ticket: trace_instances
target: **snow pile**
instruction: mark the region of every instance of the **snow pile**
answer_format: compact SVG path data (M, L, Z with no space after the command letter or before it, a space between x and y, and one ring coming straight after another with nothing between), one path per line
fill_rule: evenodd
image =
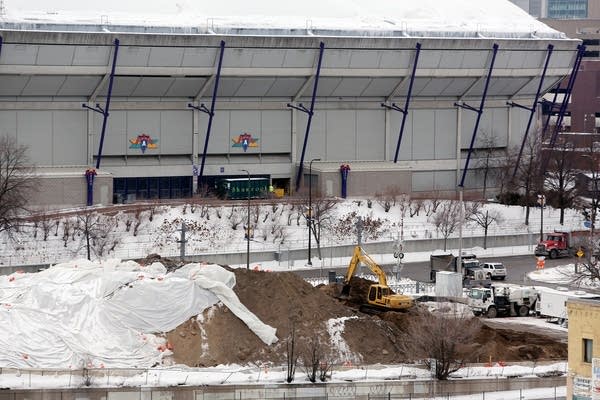
M552 268L538 269L527 274L528 278L534 281L537 281L569 286L573 285L583 289L595 291L600 291L600 282L586 278L581 278L580 276L584 267L582 266L577 267L576 263L568 263ZM584 258L581 262L586 262Z
M144 26L155 28L162 26L187 27L189 32L236 34L244 30L258 30L265 34L310 35L328 35L327 31L340 36L351 34L387 34L417 37L473 37L520 38L565 38L564 34L558 32L538 21L507 0L487 0L483 2L474 2L470 0L405 0L393 2L386 0L372 0L368 2L357 0L307 0L300 3L263 0L249 2L241 0L229 0L217 2L205 2L156 0L151 2L136 0L126 2L110 0L100 3L80 3L64 1L43 2L38 0L9 0L6 5L7 21L31 24L52 23L102 25L109 30L119 29L118 25Z
M358 363L362 360L351 352L349 347L343 337L346 321L352 319L358 319L358 316L354 316L350 317L344 317L327 320L327 328L333 348L337 349L339 354L338 362L351 362Z
M155 334L166 333L220 300L268 345L276 342L275 329L264 324L240 302L232 289L235 284L235 275L217 265L189 264L170 274L160 262L148 266L113 259L102 262L79 260L56 265L40 273L0 276L0 367L69 368L148 367L161 364L165 355L170 354L168 342Z

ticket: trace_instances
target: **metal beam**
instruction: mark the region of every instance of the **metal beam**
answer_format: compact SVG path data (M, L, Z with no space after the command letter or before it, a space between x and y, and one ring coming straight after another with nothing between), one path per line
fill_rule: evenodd
M198 107L188 102L188 107L204 112L209 116L207 129L202 156L200 169L198 173L198 187L201 188L207 152L211 132L215 108L215 105L220 81L225 45L225 41L220 41L220 50L214 84L210 111L203 103Z
M464 189L464 183L468 169L469 164L476 138L476 136L480 121L483 111L491 77L498 49L498 44L494 43L493 48L492 57L488 71L483 93L481 99L480 105L478 109L463 103L455 103L455 106L477 112L477 116L468 152L460 183L458 186Z
M574 86L586 47L583 45L579 45L576 57L571 75L570 75L565 95L563 99L552 137L550 138L549 149L552 150L555 145L565 113L569 103L571 94ZM542 157L540 172L541 177L545 174L549 160L549 157Z
M106 72L106 66L66 66L16 65L0 65L0 75L94 75L103 76ZM209 77L214 73L214 67L166 67L136 66L119 66L119 76ZM304 77L311 76L314 72L314 67L295 68L291 67L258 68L252 67L222 67L221 77ZM408 76L411 72L411 68L322 68L320 77L360 77L383 78L402 78ZM480 77L486 73L486 68L465 69L464 68L420 68L417 74L418 78L457 78ZM512 68L505 68L495 71L495 77L512 77L533 76L539 74L539 69L533 68L524 69ZM571 68L550 68L546 74L550 76L565 76L571 72Z
M549 43L546 58L540 80L532 106L529 108L510 101L506 103L512 107L517 107L528 110L530 113L527 125L524 133L522 142L518 156L515 165L513 172L513 178L516 176L529 131L535 114L539 98L543 85L549 63L553 50L554 46Z
M110 104L118 55L119 45L119 39L114 39L114 45L113 56L108 91L105 106L103 109L98 103L95 107L92 107L87 104L82 104L82 107L103 114L103 121L98 152L96 160L96 170L100 168L104 141L109 114ZM94 178L96 174L95 170L88 169L85 174L87 186L87 205L90 206L93 204L93 190Z
M403 115L397 142L394 159L394 163L397 163L402 138L411 98L414 81L421 49L421 44L417 42L416 49L408 91L405 101L405 105L403 109L401 109L394 104L393 102L391 106L382 103L381 106L386 108L401 112Z
M307 144L314 112L314 107L318 86L319 78L321 70L322 60L325 46L322 41L319 46L319 54L316 72L314 78L314 83L313 88L310 108L308 109L301 104L297 106L289 103L288 102L287 106L296 110L304 112L308 115L308 119L305 134L298 172L296 178L295 189L296 193L299 189L303 170L303 166Z
M553 110L556 108L556 104L558 95L558 90L560 86L560 80L556 85L553 99L549 106L550 108L548 115L545 122L541 133L541 136L542 142L545 138L546 133L549 123L550 119L552 115ZM542 103L548 103L544 100L542 100Z

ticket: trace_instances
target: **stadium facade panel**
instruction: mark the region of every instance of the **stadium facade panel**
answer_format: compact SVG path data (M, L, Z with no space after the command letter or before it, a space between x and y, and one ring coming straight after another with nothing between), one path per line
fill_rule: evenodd
M423 37L376 33L357 35L333 31L305 34L265 30L216 33L134 31L111 27L111 33L90 25L65 27L61 25L27 26L3 23L0 62L0 124L3 132L29 147L29 158L44 178L60 177L65 196L40 196L35 202L48 206L75 205L85 201L85 170L100 163L98 184L94 188L94 203L122 202L147 198L184 197L215 184L217 179L247 176L240 170L248 170L253 177L269 177L273 186L294 193L300 165L307 174L310 160L321 159L312 164L315 186L326 195L339 195L342 186L339 166L349 164L348 195L370 195L396 185L402 192L425 196L434 191L454 192L460 179L479 113L456 105L465 103L475 109L485 102L473 148L493 148L498 158L507 149L520 145L530 112L506 105L508 100L531 107L540 83L550 44L553 48L541 89L543 94L571 72L579 41L562 37L490 38L483 35ZM483 185L476 152L463 185L466 191L476 191ZM302 159L309 114L297 108L311 104L315 81L314 114ZM214 112L208 141L209 114L201 106L209 108L217 82ZM410 99L399 147L398 140L407 99ZM103 141L101 136L110 92L110 104ZM321 68L318 64L321 42L323 47ZM217 71L223 42L222 68ZM197 176L204 162L202 180Z

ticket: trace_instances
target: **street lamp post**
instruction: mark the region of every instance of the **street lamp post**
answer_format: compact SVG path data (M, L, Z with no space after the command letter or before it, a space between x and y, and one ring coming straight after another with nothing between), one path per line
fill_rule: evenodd
M308 261L307 265L312 267L311 254L311 241L312 231L311 233L312 225L312 163L315 161L320 161L320 158L310 159L309 168L309 205L307 222L308 228Z
M544 241L543 232L543 211L545 204L545 195L543 194L538 194L538 202L540 205L540 210L541 215L540 222L540 242Z
M248 170L242 169L241 170L241 171L246 173L248 178L247 189L247 226L246 233L247 243L246 260L246 264L247 270L249 270L250 260L250 175Z

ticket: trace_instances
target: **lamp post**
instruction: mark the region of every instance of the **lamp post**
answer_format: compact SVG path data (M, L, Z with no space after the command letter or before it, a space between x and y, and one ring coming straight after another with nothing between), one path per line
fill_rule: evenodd
M308 228L308 261L307 265L312 267L311 256L311 241L312 231L311 233L312 225L312 163L315 161L320 161L320 158L310 159L309 168L309 205L307 222Z
M537 195L538 199L538 203L540 204L540 211L541 215L540 224L540 242L544 240L543 233L543 211L545 204L545 195L543 194L539 194Z
M247 243L246 262L247 270L249 270L250 258L250 175L248 170L242 169L240 170L246 173L248 178L247 191L247 226L246 233Z

